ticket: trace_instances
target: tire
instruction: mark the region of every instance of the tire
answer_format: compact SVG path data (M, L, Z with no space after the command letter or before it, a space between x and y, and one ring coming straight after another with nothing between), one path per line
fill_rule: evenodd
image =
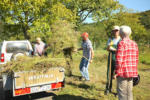
M3 86L3 80L4 79L0 78L0 96L1 100L5 100L5 92Z
M11 88L10 90L6 90L4 84L8 84L6 83L4 83L4 79L2 75L0 75L0 100L12 100L11 97L12 99L13 95Z

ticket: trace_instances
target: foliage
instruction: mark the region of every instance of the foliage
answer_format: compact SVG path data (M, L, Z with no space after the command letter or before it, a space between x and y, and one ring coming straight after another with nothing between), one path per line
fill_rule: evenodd
M38 1L38 2L35 0L21 0L17 1L7 0L3 0L5 1L0 1L0 5L2 10L2 21L3 19L5 23L12 24L20 24L22 28L23 33L25 38L29 38L28 33L27 35L27 30L29 29L30 23L31 25L33 21L37 19L38 15L39 16L41 15L39 14L41 10L41 7L42 9L45 1L45 0Z
M82 32L88 32L89 33L89 37L92 42L94 48L103 47L101 46L105 44L102 43L106 43L107 37L106 33L105 35L106 32L104 28L104 25L101 23L93 23L89 24L84 24L80 26L78 30Z
M123 25L127 25L131 27L132 31L132 38L138 42L143 41L145 39L146 31L143 25L141 24L139 19L140 17L139 15L135 14L125 10L125 11L123 10L121 10L117 13L112 15L108 20L104 21L104 24L106 28L108 33L107 32L108 36L110 36L112 27L115 25L119 25L119 26Z
M4 32L3 31L3 24L0 20L0 33ZM1 37L0 40L1 42Z
M138 14L140 17L140 21L143 26L144 24L144 26L147 30L146 29L145 41L142 42L146 42L143 44L147 44L150 49L150 10L148 11L147 11L139 13Z
M99 20L103 19L109 15L113 10L118 9L117 5L119 5L118 1L112 0L39 0L41 1L35 0L4 0L0 1L0 16L4 23L9 25L9 28L14 28L13 31L9 30L3 33L7 36L12 37L15 39L22 39L22 35L25 39L32 39L36 37L36 36L40 36L44 38L50 36L51 34L51 24L55 23L55 21L60 20L66 20L70 22L76 23L76 25L78 25L82 23L87 17L91 17L101 19ZM18 30L15 29L17 28Z
M73 15L73 13L64 6L64 5L60 3L59 4L57 0L51 0L53 1L47 0L39 0L41 1L35 0L18 0L20 1L13 0L15 1L9 0L3 0L5 1L0 1L0 6L1 12L0 10L1 15L1 19L5 22L4 23L11 25L18 25L18 29L19 28L23 31L21 32L20 32L16 30L15 32L18 34L19 34L23 35L25 39L30 39L32 35L35 36L36 36L36 33L49 35L50 31L50 24L54 22L57 19L61 19L66 20L73 21L74 17L72 17ZM13 33L12 34L10 30L10 32L14 37ZM40 27L41 26L43 27Z
M118 19L123 21L121 22L118 21L118 24L121 25L127 25L131 27L132 31L132 38L137 41L141 41L139 40L143 41L143 38L142 38L145 34L146 31L143 25L140 23L139 16L135 14L129 13L123 13L125 14L121 13L121 17L120 14Z
M111 13L111 11L115 10L119 4L117 1L113 0L70 0L70 2L66 4L67 8L71 9L72 11L76 13L77 17L77 19L78 23L82 23L86 18L90 16L91 17L95 18L99 18L100 20L107 16L107 15Z
M51 30L53 28L50 26L54 26L53 24L59 20L65 20L69 22L70 22L70 23L75 21L75 19L72 12L68 9L62 4L60 3L58 3L51 6L53 7L49 9L51 14L48 14L37 20L33 22L33 26L31 26L30 30L28 30L29 33L31 37L31 39L35 39L35 37L40 37L46 40L48 39L46 38L50 38L55 32Z
M59 2L58 3L52 6L51 10L50 10L52 14L51 14L50 18L52 18L52 22L59 20L66 20L70 22L75 22L76 15L69 9L66 8L66 6Z
M150 10L148 11L147 11L139 13L140 17L141 15L140 19L141 23L146 27L144 28L150 29Z

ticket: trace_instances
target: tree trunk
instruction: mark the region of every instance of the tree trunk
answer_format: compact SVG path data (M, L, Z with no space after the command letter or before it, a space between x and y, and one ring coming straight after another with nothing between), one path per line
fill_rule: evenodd
M24 38L26 39L30 39L30 37L27 32L28 27L27 29L27 27L23 27Z
M150 48L150 40L148 40L148 48Z
M54 45L53 49L53 53L52 56L55 57L55 53L56 47L56 42L52 43L54 44L53 47Z

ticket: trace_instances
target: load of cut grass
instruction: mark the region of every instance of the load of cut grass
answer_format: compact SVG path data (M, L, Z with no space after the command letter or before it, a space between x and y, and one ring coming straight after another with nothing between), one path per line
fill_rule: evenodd
M14 61L9 62L6 64L2 66L2 68L1 72L6 72L8 73L14 71L12 72L23 71L28 71L35 70L37 71L46 70L53 67L65 67L66 63L64 58L49 58L45 57L47 58L43 57L30 57L25 56L21 57L18 57L17 60L12 60Z

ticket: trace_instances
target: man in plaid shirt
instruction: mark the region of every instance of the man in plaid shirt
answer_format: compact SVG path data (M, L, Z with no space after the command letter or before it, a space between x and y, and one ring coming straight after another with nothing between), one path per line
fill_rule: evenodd
M137 71L138 57L138 47L136 43L129 38L129 37L131 33L131 28L128 26L121 26L120 29L120 35L122 39L118 45L118 48L116 52L116 66L114 79L115 77L115 80L117 76L117 91L119 100L133 100L132 87L133 89L133 77L137 77L138 75Z

